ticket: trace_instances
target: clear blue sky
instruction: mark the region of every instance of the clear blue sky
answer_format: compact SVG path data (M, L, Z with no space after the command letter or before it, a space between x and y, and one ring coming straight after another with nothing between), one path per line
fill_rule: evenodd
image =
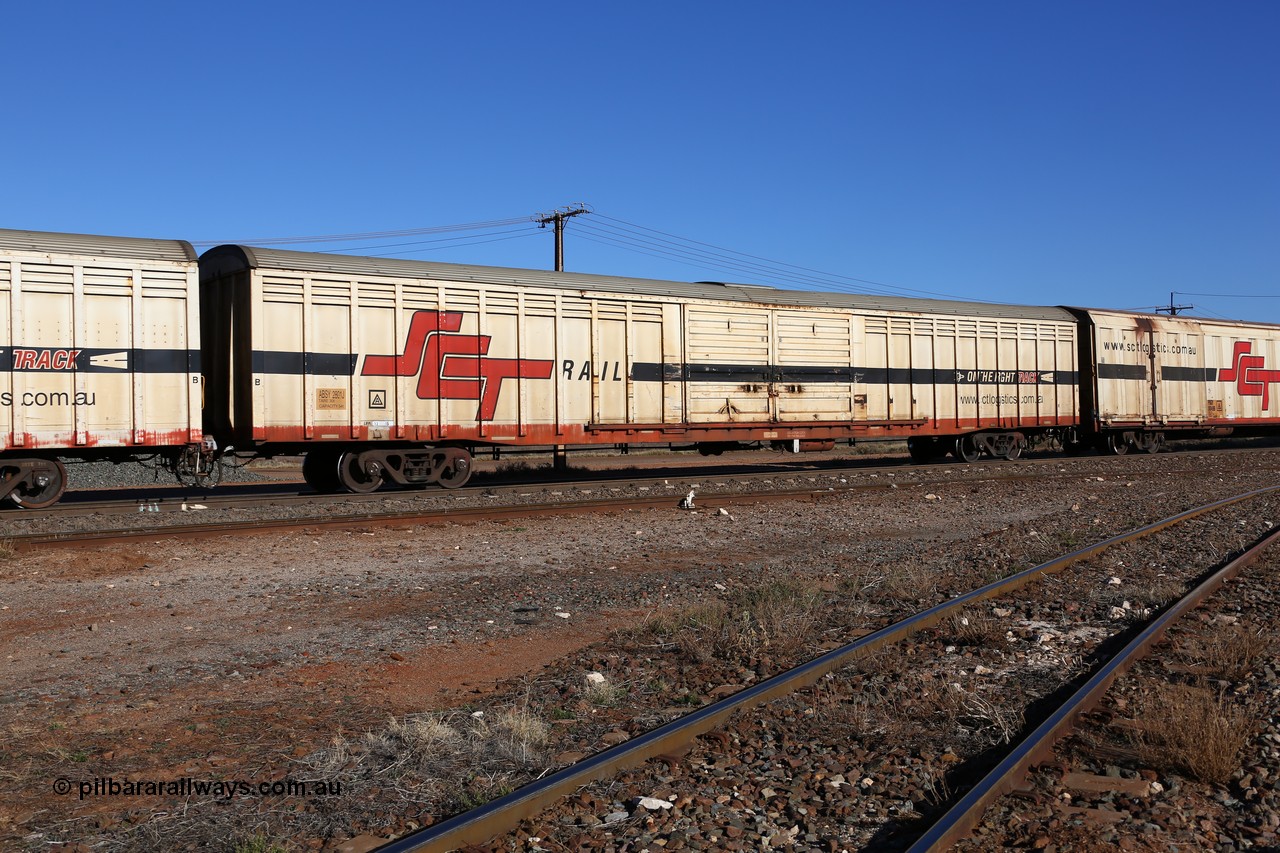
M582 200L597 212L569 223L565 256L570 270L661 278L801 284L754 259L684 242L693 241L819 271L812 289L856 288L856 279L967 299L1130 308L1168 303L1170 290L1209 314L1280 322L1280 5L1276 2L657 2L331 3L22 3L6 7L0 227L181 238L192 242L385 231L517 219ZM552 261L551 232L516 223L484 230L296 246L447 261L548 268ZM678 247L733 257L693 267L675 257ZM1260 298L1233 299L1184 294L1250 294Z

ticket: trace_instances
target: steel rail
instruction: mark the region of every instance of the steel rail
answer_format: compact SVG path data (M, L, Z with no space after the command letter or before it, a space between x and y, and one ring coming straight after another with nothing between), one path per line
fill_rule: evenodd
M86 547L125 542L171 538L204 538L235 534L257 534L304 529L340 529L358 527L400 527L534 516L674 507L679 498L673 494L659 497L617 498L480 507L420 509L388 513L362 513L325 517L165 525L153 527L96 531L75 531L16 534L4 537L10 548L22 552L39 547ZM721 506L740 506L786 500L805 499L816 500L834 494L829 491L807 488L763 493L717 494L695 508L702 511L713 510Z
M1055 744L1070 731L1081 714L1096 707L1114 681L1164 637L1169 626L1187 612L1200 604L1224 583L1256 560L1263 551L1280 540L1280 527L1212 575L1155 619L1018 745L909 849L907 853L935 853L949 848L969 834L990 805L1014 788L1035 764L1048 759Z
M247 505L286 505L292 503L364 503L472 496L483 491L509 492L524 489L565 489L608 488L613 484L658 486L669 480L679 485L716 478L745 484L769 478L789 479L850 476L866 477L904 473L923 474L909 482L910 486L997 482L1033 482L1102 476L1110 479L1204 473L1193 469L1164 468L1159 470L1117 472L1111 468L1048 473L1036 471L1062 462L1058 458L1022 459L1015 463L985 459L973 466L957 463L864 465L857 463L832 467L819 462L810 468L794 462L779 463L776 470L766 470L758 463L740 466L746 470L735 471L719 466L680 469L678 473L655 473L653 468L632 471L623 476L607 469L595 471L598 476L591 479L503 480L486 475L457 490L381 489L371 493L314 493L301 480L251 483L230 483L211 489L185 488L178 484L139 486L92 490L77 493L85 499L68 499L44 510L23 510L13 519L56 518L103 514L132 515L141 512L178 513L182 504L199 503L210 509L241 508ZM89 495L104 495L114 491L135 493L126 498L87 499ZM844 486L841 490L884 488L884 483L860 483ZM946 472L941 476L929 476L930 471ZM1260 465L1256 470L1280 470ZM18 510L0 510L0 520L5 513ZM1017 466L1006 471L1002 466Z
M513 830L521 820L531 817L583 786L653 758L682 754L692 740L722 725L734 714L815 684L821 677L883 647L939 622L944 616L974 603L1011 592L1046 574L1051 574L1094 556L1115 545L1140 539L1214 510L1280 490L1279 486L1255 490L1198 507L1107 539L961 595L884 628L662 726L596 754L472 810L453 817L377 848L378 853L440 853L483 842Z
M290 519L267 519L233 522L196 522L88 531L79 530L5 534L5 542L17 552L50 545L71 548L165 538L192 539L234 534L260 534L302 528L338 529L363 526L386 526L473 521L503 517L531 517L540 515L668 506L691 481L710 479L689 474L672 483L673 477L624 480L613 478L579 481L497 484L453 492L423 493L390 491L365 495L295 494L275 493L227 497L194 495L169 498L148 498L74 504L66 509L41 511L53 517L105 512L133 517L146 508L167 508L170 518L180 504L206 499L214 510L238 509L248 505L287 506L296 503L325 506L333 504L415 500L419 498L474 498L485 491L498 490L523 496L522 488L597 490L620 482L652 487L673 485L673 493L662 496L508 504L486 507L444 508L435 507L383 512L357 512ZM922 479L901 483L851 483L839 486L782 489L765 492L703 491L703 509L723 505L739 505L808 497L815 501L852 492L978 483L1035 482L1095 475L1088 472L1042 474L987 474L961 479ZM740 486L767 478L816 479L811 471L718 474ZM815 472L829 476L867 469L840 469ZM1129 472L1129 478L1180 471Z

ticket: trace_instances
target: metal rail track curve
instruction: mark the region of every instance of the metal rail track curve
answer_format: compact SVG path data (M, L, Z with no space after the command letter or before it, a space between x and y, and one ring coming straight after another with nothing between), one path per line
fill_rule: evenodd
M948 849L971 832L987 809L1001 796L1011 791L1035 764L1047 758L1056 743L1069 733L1079 716L1097 706L1113 682L1122 675L1164 637L1171 624L1204 601L1224 583L1255 561L1263 551L1280 540L1279 528L1207 578L1151 622L1091 677L969 791L927 832L908 849L908 853L935 853Z
M1045 575L1052 574L1097 555L1111 547L1145 537L1204 514L1280 490L1279 486L1255 490L1207 504L1107 539L999 580L927 609L687 715L592 756L474 809L376 848L381 853L442 853L482 842L512 831L521 820L532 816L581 787L653 758L681 755L694 739L715 729L736 713L815 684L823 675L938 622L966 606L1016 590Z

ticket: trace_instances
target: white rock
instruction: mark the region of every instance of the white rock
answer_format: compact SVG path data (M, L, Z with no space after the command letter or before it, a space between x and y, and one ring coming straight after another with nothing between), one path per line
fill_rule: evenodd
M1156 781L1150 782L1150 793L1154 795L1164 792L1164 786L1160 783Z
M975 666L974 673L976 675L986 675L990 674L995 671L982 665Z
M554 614L558 617L564 619L569 619L571 615L569 612L558 611Z
M874 780L870 777L864 777L859 784L861 788L866 789L871 788L874 784Z
M1118 586L1122 584L1121 578L1112 576L1108 579L1108 585L1114 586Z
M995 607L992 612L997 617L1002 618L1006 618L1012 615L1013 611L1012 608Z
M1128 617L1128 612L1124 608L1112 606L1109 611L1109 617L1113 620L1122 620Z
M604 675L596 670L585 674L585 680L587 683L597 685L605 683L606 679Z
M639 806L649 811L666 810L673 808L673 804L667 800L649 797L641 797L638 801Z
M937 500L938 496L933 493L929 493L925 495L925 499L931 501Z
M715 589L722 591L727 591L727 587L722 584L718 582L714 584Z

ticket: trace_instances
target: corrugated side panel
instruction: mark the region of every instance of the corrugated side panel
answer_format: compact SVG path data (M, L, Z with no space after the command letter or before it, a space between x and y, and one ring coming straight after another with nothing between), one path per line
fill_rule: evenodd
M685 369L689 383L687 394L687 417L690 422L741 423L766 422L772 419L773 409L770 394L770 384L773 377L771 312L766 309L745 308L739 305L727 306L689 304L685 313Z
M0 377L0 402L5 410L4 443L10 447L82 449L121 446L172 446L200 440L199 374L194 361L198 346L198 328L194 325L197 270L190 260L177 267L140 258L123 259L25 258L14 254L5 262L0 349L5 350Z

